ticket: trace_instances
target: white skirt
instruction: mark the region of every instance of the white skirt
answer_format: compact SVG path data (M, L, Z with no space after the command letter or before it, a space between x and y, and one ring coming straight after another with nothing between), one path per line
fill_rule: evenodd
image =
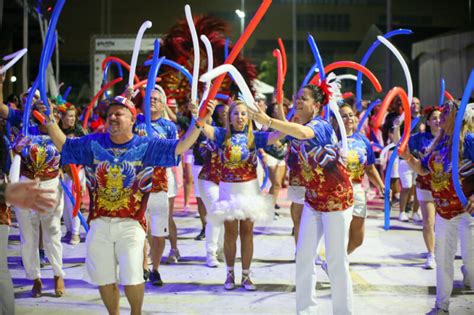
M251 221L261 223L269 222L273 219L274 211L273 201L271 195L263 195L260 191L257 180L253 180L246 182L232 183L224 182L220 182L219 187L219 200L211 208L207 217L213 224L220 224L225 221L242 220L250 219Z

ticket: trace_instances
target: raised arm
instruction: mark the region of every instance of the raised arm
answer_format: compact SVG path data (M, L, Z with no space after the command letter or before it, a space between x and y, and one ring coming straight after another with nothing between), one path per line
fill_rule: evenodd
M48 132L48 133L56 147L57 147L58 151L62 151L62 148L66 141L66 136L62 131L53 116L51 116L51 117L47 119L45 124L47 128Z
M298 139L303 140L314 138L315 135L313 130L309 127L296 123L283 121L271 118L267 115L260 109L257 106L258 112L250 108L249 109L255 121L270 128L270 127L281 132L282 133L293 137Z
M203 119L199 118L194 120L184 136L180 140L177 145L175 151L175 155L179 155L187 151L195 142L199 136L200 132L203 131L206 126L206 122L211 116L215 108L216 102L208 102L207 107L207 115ZM192 115L195 117L197 116L197 106L194 104L193 112L196 112L196 115Z
M401 156L409 165L412 169L414 171L419 175L424 176L429 174L429 171L424 168L420 160L416 159L410 152L408 148L405 151L400 154L400 158Z

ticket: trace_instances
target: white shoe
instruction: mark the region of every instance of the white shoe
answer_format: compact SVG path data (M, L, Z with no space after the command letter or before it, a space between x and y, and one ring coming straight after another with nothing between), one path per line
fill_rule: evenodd
M244 289L248 291L256 291L256 286L252 281L250 278L250 275L244 275L243 273L241 284Z
M235 289L235 280L234 272L232 271L228 271L227 274L226 280L224 284L225 291L226 290L231 290Z
M328 277L329 277L329 275L327 263L326 261L323 261L321 265L321 267Z
M436 266L434 255L430 253L429 252L425 263L423 268L426 269L430 270L435 268Z
M404 222L409 222L409 219L406 213L405 212L401 212L399 215L399 221Z
M207 266L211 268L215 268L219 266L219 262L216 255L210 254L208 254L207 257L206 262Z
M177 264L178 262L181 258L180 254L178 249L170 249L170 251L167 258L166 263L169 264Z
M422 216L420 211L418 211L414 213L412 217L412 220L415 222L421 222L423 221Z

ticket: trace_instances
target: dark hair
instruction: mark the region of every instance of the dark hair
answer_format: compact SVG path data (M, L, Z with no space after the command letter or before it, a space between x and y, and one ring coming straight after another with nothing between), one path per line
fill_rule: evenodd
M222 103L219 103L215 108L215 109L212 115L212 119L215 125L219 127L225 127L225 121L223 122L219 121L219 117L218 110L222 108L225 108L226 105Z
M274 116L274 111L276 106L278 106L278 104L274 103L272 103L268 105L266 109L266 113L269 117L273 118L277 118L275 117Z
M441 111L442 109L438 107L434 107L427 113L426 117L426 121L427 122L431 119L432 116L435 111ZM426 126L425 128L426 132L431 133L431 127L426 123L425 126Z
M307 89L311 91L311 95L314 100L322 105L325 105L323 104L326 97L326 93L318 86L311 84L307 84L309 85L305 85L303 88Z

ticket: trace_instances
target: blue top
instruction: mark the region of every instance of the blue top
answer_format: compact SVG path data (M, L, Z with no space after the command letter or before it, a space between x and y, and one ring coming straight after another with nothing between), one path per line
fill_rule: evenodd
M176 125L172 122L164 118L159 118L159 119L151 121L151 125L154 132L152 136L164 139L177 139L177 130ZM134 127L134 132L141 136L147 136L146 127L146 121L144 115L140 113L137 117L136 123Z
M348 153L347 160L348 158L347 168L350 173L350 176L353 182L360 183L362 179L365 172L365 167L371 165L375 163L375 156L371 145L368 139L363 135L359 133L355 133L348 137Z

